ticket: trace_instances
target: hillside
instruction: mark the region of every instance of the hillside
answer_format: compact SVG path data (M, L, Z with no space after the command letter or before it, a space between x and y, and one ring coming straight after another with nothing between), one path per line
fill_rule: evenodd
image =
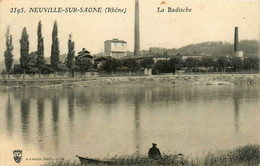
M200 54L205 55L219 56L224 55L228 55L232 54L233 50L233 44L227 42L217 41L215 42L205 42L196 44L192 44L176 49L177 48L168 49L164 48L152 47L150 49L153 53L157 53L162 54L167 51L168 55L175 55L179 53L183 54L184 55ZM254 54L258 52L259 42L255 40L244 40L240 41L239 46L241 51L244 51L244 54ZM144 54L148 53L148 50L142 50Z

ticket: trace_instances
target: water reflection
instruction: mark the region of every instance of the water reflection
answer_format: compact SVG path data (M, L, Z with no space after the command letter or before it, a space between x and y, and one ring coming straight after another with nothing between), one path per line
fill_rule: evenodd
M239 111L240 99L239 92L237 91L235 91L233 99L234 99L234 119L235 133L238 134L239 134L239 126L240 128L239 119Z
M95 97L93 93L93 92L88 93L84 90L81 90L77 89L76 92L77 92L76 95L76 105L80 107L82 107L87 110L91 109L93 98Z
M142 154L148 150L143 148L149 146L152 140L159 140L161 143L160 147L167 149L165 150L177 149L179 144L181 149L179 151L187 150L194 150L201 151L202 145L209 146L222 142L231 143L237 141L237 144L249 143L241 137L255 140L257 135L252 135L253 131L260 128L251 128L250 123L257 122L260 120L258 116L257 111L253 109L249 112L245 108L254 104L256 108L260 107L259 102L260 87L254 87L214 86L155 86L153 87L129 87L65 89L41 89L35 88L29 89L9 90L2 92L6 97L4 117L0 117L0 120L6 121L6 135L12 138L14 134L15 125L17 125L22 134L23 144L31 143L31 140L37 140L36 144L41 151L49 152L51 148L45 148L44 145L48 145L48 147L54 147L53 154L61 154L65 153L74 156L80 151L85 153L87 147L91 145L96 148L104 150L102 146L106 146L105 150L114 148L111 142L118 141L117 145L128 144L132 146L135 153ZM18 118L21 124L15 122L15 113L17 109L21 114ZM121 137L111 136L109 131L105 130L111 130L113 134ZM107 139L115 139L112 141L107 141ZM122 131L122 135L116 135ZM97 151L96 156L101 155ZM228 134L235 133L235 136ZM188 146L193 145L193 149ZM126 149L122 148L123 153Z
M72 122L74 119L74 91L70 90L68 92L67 105L68 103L68 117L70 122Z
M12 137L13 131L13 112L12 108L11 101L10 91L8 91L8 97L6 109L6 114L7 124L6 128L7 126L8 135Z
M44 96L40 93L38 93L37 102L37 114L38 120L37 118L38 126L38 140L40 143L40 150L42 150L43 146L42 142L41 144L43 138L44 128L44 107L45 109L44 104Z
M55 90L53 91L52 104L52 125L53 137L55 150L56 154L58 152L59 144L59 99L57 95Z
M99 102L105 105L106 105L107 109L110 110L113 108L113 105L119 102L120 96L121 94L119 89L112 91L108 89L105 89L101 91L99 90L97 91L98 95L96 96L100 98Z
M29 122L30 106L30 100L31 99L27 98L27 95L23 89L22 93L23 95L21 99L20 100L21 117L22 121L21 129L22 127L22 132L24 143L28 143L29 133Z
M71 89L69 89L68 92L67 105L68 103L68 113L69 125L70 141L71 142L75 141L74 140L74 138L73 140L75 134L74 129L74 107L75 107L74 103L75 95L75 91L74 91Z
M133 100L134 104L134 131L135 142L136 146L135 145L136 149L136 154L140 154L140 125L141 121L140 116L140 109L142 100L142 96L141 96L137 93Z

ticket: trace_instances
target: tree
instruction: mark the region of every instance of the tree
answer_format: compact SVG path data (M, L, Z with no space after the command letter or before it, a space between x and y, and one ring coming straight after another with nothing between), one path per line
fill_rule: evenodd
M259 58L257 57L250 57L245 59L244 60L244 68L252 73L252 70L255 70L259 69Z
M129 69L134 70L139 68L139 66L137 62L133 59L127 59L123 61L123 66L127 67Z
M152 67L154 64L154 60L151 58L147 58L143 59L140 63L140 66L143 68L152 68Z
M87 58L81 58L77 60L76 65L78 65L80 67L81 71L85 72L92 66L91 59Z
M231 60L232 68L237 72L243 68L243 62L241 58L237 57L233 57Z
M170 72L170 66L168 61L166 60L160 60L156 62L155 67L156 70L161 73L165 73Z
M32 51L34 52L30 52L28 55L27 60L27 64L31 67L29 68L37 66L37 51Z
M193 68L198 66L199 62L199 60L194 58L188 58L185 60L185 64L189 71L192 72Z
M24 27L22 31L22 35L20 41L20 66L23 71L24 74L25 72L29 67L28 61L29 51L29 36L27 32L26 27Z
M171 58L169 61L170 69L171 72L173 72L177 73L177 69L180 69L182 66L182 62L181 57L173 57L175 58Z
M121 61L114 58L108 60L102 65L101 69L102 67L102 70L109 72L111 72L115 71L120 67L122 66L122 62Z
M214 62L212 58L204 57L206 58L202 58L201 61L201 63L206 69L208 73L208 68L211 67L215 66L214 65Z
M71 68L72 67L75 53L74 46L75 48L75 44L74 41L71 40L72 35L70 33L68 43L68 53L67 58L66 65L70 70Z
M59 52L60 54L59 48L58 33L57 22L56 20L53 26L52 37L51 55L51 64L55 71L57 69L59 62Z
M225 72L227 67L229 66L229 63L226 57L219 57L221 58L217 59L217 66L223 71L221 72Z
M38 40L37 47L37 62L36 64L39 71L39 78L40 76L40 70L41 72L40 68L42 68L45 63L44 56L44 41L42 35L42 26L41 21L39 21L37 31L37 36L38 38L37 42Z
M10 30L9 26L8 26L6 34L5 33L6 39L6 49L4 53L5 61L6 69L8 73L8 78L10 78L10 72L12 67L13 61L13 53L12 55L13 48L12 39L12 35L10 35Z

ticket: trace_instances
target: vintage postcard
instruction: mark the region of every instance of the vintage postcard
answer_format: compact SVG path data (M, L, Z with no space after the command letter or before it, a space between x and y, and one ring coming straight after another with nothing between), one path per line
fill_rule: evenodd
M260 53L260 1L232 0L214 0L210 1L188 0L44 0L0 0L0 153L0 166L33 165L119 165L260 165L260 67L259 63Z

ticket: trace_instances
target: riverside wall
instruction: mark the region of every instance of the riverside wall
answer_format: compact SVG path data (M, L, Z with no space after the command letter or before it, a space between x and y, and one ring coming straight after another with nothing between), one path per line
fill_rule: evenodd
M85 78L71 78L51 79L17 80L12 80L4 79L0 80L0 86L3 87L46 87L50 86L73 87L94 87L107 86L128 85L154 85L158 84L162 85L179 84L186 84L190 85L194 84L201 85L227 85L225 84L234 85L243 85L260 84L260 74L229 74L207 75L168 75L163 75L141 76L133 76L111 77L107 77Z

